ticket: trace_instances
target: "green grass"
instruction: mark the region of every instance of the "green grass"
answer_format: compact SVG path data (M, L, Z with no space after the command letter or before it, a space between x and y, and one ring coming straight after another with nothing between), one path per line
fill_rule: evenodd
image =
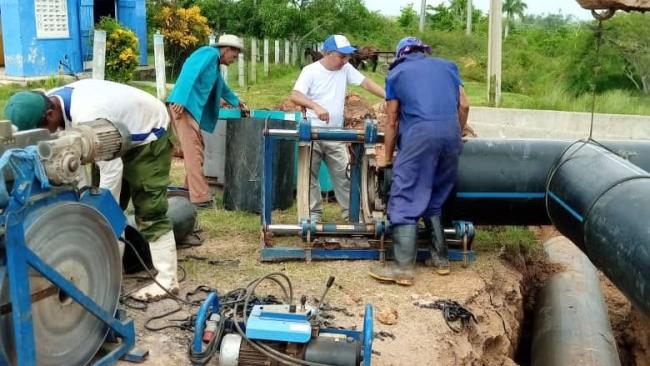
M535 234L526 227L522 226L482 226L476 232L474 247L478 252L484 251L492 252L501 250L501 248L515 248L524 247L529 249L535 251L541 248Z

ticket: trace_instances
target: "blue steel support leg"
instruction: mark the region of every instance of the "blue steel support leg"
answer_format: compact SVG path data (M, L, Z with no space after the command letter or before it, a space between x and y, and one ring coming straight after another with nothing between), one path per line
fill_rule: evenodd
M53 269L28 248L24 246L18 252L22 252L23 260L70 297L97 318L103 322L119 335L123 337L123 342L121 346L104 357L94 364L97 366L109 365L115 363L118 359L129 351L135 344L135 333L133 321L121 322L114 318L113 314L109 314L58 272ZM29 313L30 332L29 335L33 345L33 331L31 327L31 313ZM29 301L29 287L27 284L27 296ZM22 228L19 228L19 234L23 234ZM14 311L12 316L17 317ZM19 366L28 365L19 363ZM8 255L8 259L13 256ZM25 318L25 313L21 315ZM16 352L20 355L21 352Z
M15 346L15 350L18 366L29 366L36 365L36 355L31 308L30 286L29 282L28 269L27 249L24 242L24 231L22 223L16 216L10 215L6 233L7 269L10 291L10 296L12 303L12 317L14 333Z
M359 143L354 143L352 146L351 168L350 183L350 194L349 217L349 221L355 223L360 222L359 218L360 214L360 201L361 179L361 162L364 145Z
M262 203L262 223L264 226L272 223L273 197L273 161L275 145L275 138L265 135L263 138L263 155L262 159L263 163Z

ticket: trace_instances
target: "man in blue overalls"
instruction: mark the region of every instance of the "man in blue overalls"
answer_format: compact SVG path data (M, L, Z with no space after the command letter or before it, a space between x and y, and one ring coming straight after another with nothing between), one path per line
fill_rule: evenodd
M399 42L396 51L397 60L391 65L386 81L387 121L384 132L385 136L386 172L389 176L392 169L392 183L388 208L388 216L391 223L395 262L388 266L376 266L370 270L370 275L381 281L394 282L401 285L412 285L417 249L417 223L422 216L431 236L431 259L427 261L427 265L434 267L437 273L443 275L449 274L450 270L441 218L441 207L456 183L459 157L461 149L461 132L467 121L469 106L456 65L444 59L426 57L425 53L431 53L431 48L415 37L406 37ZM396 142L398 149L393 170L391 166Z

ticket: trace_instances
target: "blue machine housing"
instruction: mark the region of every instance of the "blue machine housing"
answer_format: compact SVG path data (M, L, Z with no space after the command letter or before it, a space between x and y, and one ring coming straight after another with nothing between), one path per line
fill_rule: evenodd
M311 338L311 332L312 328L309 319L311 313L311 309L300 311L301 310L290 311L291 307L288 305L258 305L253 308L246 325L246 336L251 339L258 340L276 341L298 343L307 343Z
M31 298L29 277L28 273L31 268L42 275L90 313L105 323L115 336L122 339L121 344L96 362L95 365L108 365L116 362L135 346L135 329L133 321L117 319L107 312L31 250L25 243L25 231L43 207L68 202L78 202L94 208L106 219L117 239L126 226L126 217L109 191L98 189L89 189L81 193L70 186L56 187L50 186L40 161L33 148L6 150L0 159L0 172L4 173L4 167L10 167L14 179L10 195L6 193L6 185L4 174L0 174L0 191L3 195L0 217L0 224L5 234L0 246L0 287L3 286L6 276L12 308L11 313L15 343L15 350L18 366L31 366L37 364L31 309ZM0 366L10 365L6 351L0 344Z

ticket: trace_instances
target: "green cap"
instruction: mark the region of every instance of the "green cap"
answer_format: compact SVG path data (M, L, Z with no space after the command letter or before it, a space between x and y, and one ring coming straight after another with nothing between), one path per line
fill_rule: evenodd
M9 119L18 129L20 131L37 128L40 122L42 121L46 111L46 104L43 95L35 92L27 91L19 92L10 97L4 111L5 118Z

